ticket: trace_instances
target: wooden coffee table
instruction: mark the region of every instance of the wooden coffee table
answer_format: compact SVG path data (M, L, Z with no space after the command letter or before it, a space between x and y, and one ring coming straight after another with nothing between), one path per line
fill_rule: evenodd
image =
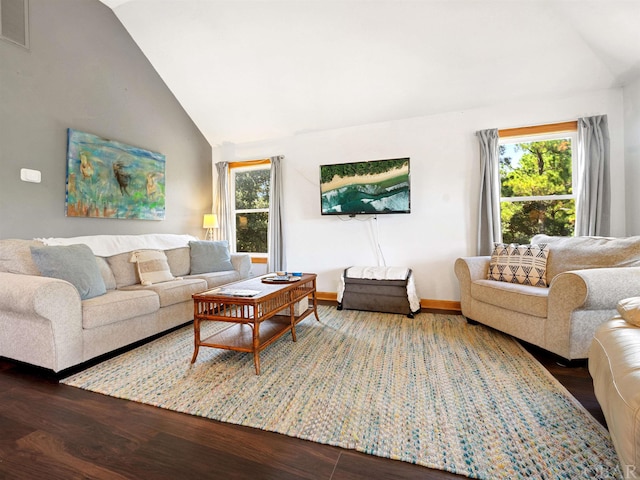
M270 278L272 274L232 283L193 295L194 305L194 352L190 363L195 362L201 346L253 353L256 374L260 374L260 351L289 331L296 342L295 326L313 312L318 322L316 291L316 274L305 273L297 279L285 282L273 282ZM200 326L203 321L214 321L231 323L228 327L204 339L200 339ZM296 312L296 304L311 295L313 301L305 310Z

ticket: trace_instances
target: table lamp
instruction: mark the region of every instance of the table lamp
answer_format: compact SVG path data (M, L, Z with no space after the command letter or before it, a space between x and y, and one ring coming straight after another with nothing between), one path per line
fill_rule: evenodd
M218 222L216 214L204 214L203 223L203 228L207 229L205 240L213 240L213 229L218 227Z

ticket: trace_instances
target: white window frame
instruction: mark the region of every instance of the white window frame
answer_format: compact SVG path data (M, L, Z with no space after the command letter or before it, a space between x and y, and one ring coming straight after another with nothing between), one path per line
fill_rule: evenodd
M229 167L229 177L231 196L231 210L233 222L232 225L233 231L234 251L237 251L237 234L235 218L237 214L248 213L260 213L265 212L268 214L270 208L250 209L236 209L236 174L249 171L262 170L270 171L271 167L270 162L264 162L257 164L251 164L254 162L246 162L250 165L243 166L241 161ZM254 258L268 258L268 252L247 252Z

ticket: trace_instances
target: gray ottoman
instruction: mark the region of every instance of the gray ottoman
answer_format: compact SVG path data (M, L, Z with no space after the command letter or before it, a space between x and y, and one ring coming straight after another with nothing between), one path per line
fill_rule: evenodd
M344 291L341 302L338 305L338 310L347 309L405 314L410 318L414 318L416 312L412 312L409 301L407 291L407 283L412 272L408 268L406 278L399 280L382 280L363 278L353 278L349 277L349 267L344 271Z

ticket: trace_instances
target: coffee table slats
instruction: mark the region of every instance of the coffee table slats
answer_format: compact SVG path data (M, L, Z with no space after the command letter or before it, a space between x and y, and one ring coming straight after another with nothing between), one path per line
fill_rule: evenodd
M253 327L247 324L233 324L201 341L199 346L202 346L246 352L253 352ZM281 332L282 328L289 325L289 318L284 316L275 316L270 319L262 323L260 329L260 351L269 345L277 334Z

